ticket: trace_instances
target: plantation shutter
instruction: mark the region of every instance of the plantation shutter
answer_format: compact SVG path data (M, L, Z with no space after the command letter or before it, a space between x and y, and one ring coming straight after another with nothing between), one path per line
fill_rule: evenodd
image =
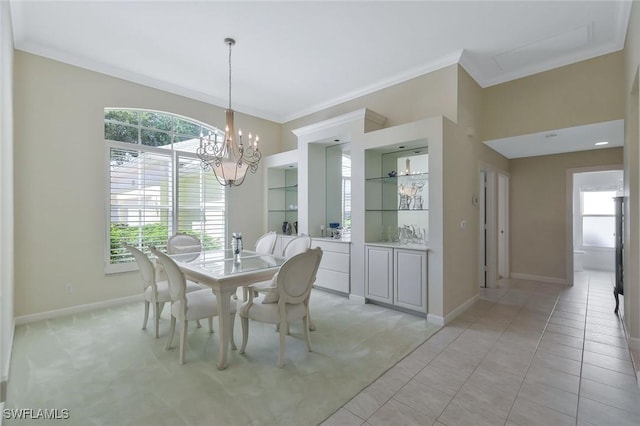
M178 162L178 232L194 235L201 240L205 249L216 249L225 247L225 194L224 187L219 185L213 173L204 171L201 167L199 160L186 157L179 157Z
M110 148L110 161L110 263L130 262L132 258L131 254L120 246L122 241L127 242L147 252L150 245L165 249L172 222L172 167L171 154L144 152L133 149Z

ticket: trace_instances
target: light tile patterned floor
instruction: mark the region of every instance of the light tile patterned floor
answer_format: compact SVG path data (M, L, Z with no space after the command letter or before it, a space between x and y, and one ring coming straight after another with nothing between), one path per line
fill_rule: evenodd
M323 426L376 425L437 425L441 426L488 425L640 425L640 392L620 319L613 313L612 274L591 271L576 273L576 284L572 287L521 280L505 280L498 289L481 289L481 299L460 317L437 333L350 401L324 422Z

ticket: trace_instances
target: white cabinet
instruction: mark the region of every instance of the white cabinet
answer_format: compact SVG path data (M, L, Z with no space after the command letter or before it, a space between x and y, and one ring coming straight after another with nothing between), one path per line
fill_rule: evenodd
M370 299L391 304L393 303L393 293L392 289L393 277L393 248L374 246L366 246L365 267L366 292L366 296Z
M322 260L319 266L316 278L315 286L344 294L349 294L350 288L350 242L334 241L329 239L313 238L311 246L321 248L323 252Z
M365 245L365 262L366 298L375 301L422 313L427 313L427 253L425 249L412 249L399 246Z

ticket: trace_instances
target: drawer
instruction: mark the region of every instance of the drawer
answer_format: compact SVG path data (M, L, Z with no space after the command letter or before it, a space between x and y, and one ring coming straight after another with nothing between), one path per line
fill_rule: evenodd
M350 257L348 254L338 253L330 251L324 251L323 249L323 254L319 268L324 269L331 270L348 274L350 270Z
M319 247L325 252L332 252L350 254L350 243L338 242L334 242L323 240L312 240L311 247Z
M316 278L315 286L337 291L348 294L349 292L349 275L344 273L322 269L319 269L317 273Z

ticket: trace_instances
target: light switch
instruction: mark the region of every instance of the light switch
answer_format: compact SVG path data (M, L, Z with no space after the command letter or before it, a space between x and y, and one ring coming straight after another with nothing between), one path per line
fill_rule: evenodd
M460 224L460 228L463 229L465 229L467 224L467 221L465 220L461 220Z

